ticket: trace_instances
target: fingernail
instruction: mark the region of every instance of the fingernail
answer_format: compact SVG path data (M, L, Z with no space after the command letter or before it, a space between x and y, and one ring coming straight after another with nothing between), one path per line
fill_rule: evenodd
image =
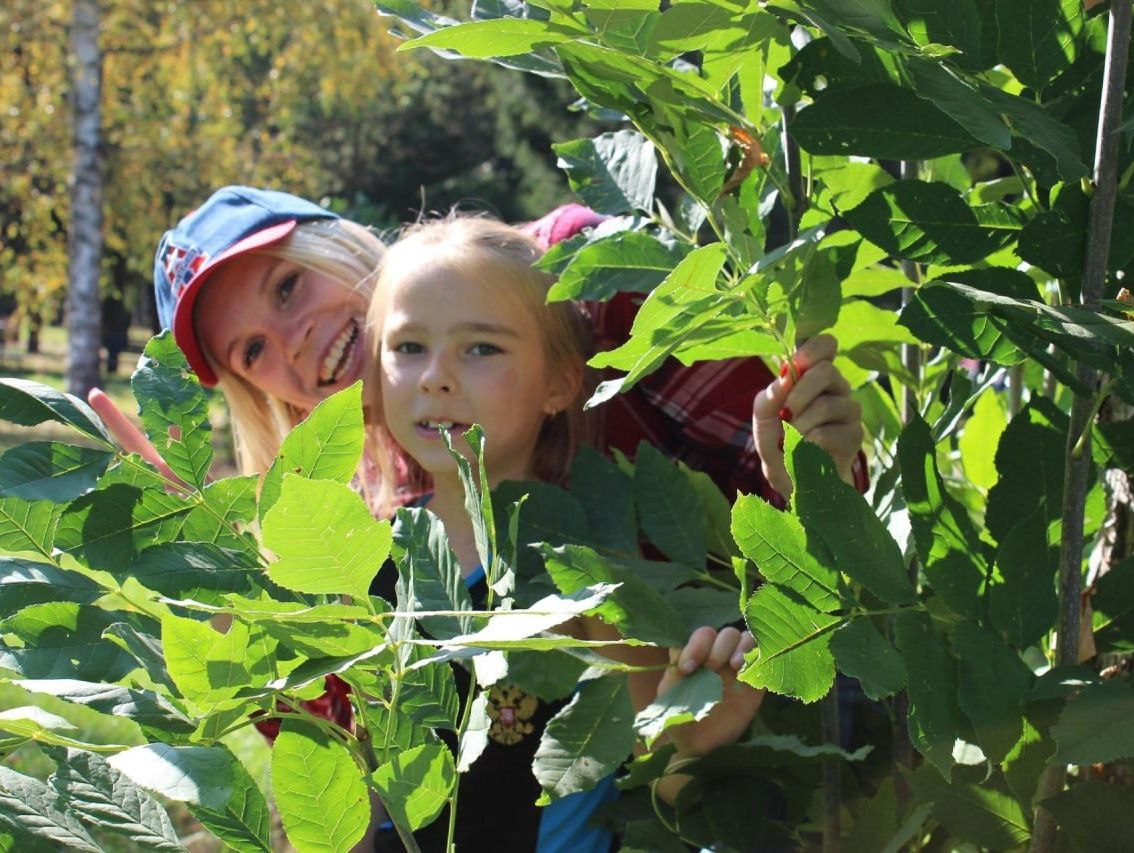
M697 668L697 666L695 662L691 660L683 660L679 665L679 669L683 674L688 675L692 674Z
M733 655L730 662L733 669L738 671L743 666L744 658L743 653L738 652Z
M790 367L790 363L786 361L782 363L779 371L779 375L782 379L784 377L788 374Z
M783 421L787 422L791 422L793 418L793 414L790 408L785 406L779 409L778 414L779 418Z

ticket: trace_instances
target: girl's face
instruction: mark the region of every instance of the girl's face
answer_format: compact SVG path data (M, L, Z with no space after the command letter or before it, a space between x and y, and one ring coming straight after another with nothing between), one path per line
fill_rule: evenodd
M354 382L363 375L366 296L329 277L295 263L256 253L222 265L205 284L195 307L195 325L205 351L223 370L246 379L263 392L307 411L324 398Z
M486 465L491 483L531 477L531 460L544 419L571 404L576 382L549 366L542 331L529 308L497 287L441 266L434 265L388 284L380 348L383 409L390 434L436 481L456 476L456 467L437 431L438 424L451 427L455 448L464 446L457 436L475 422L483 426L486 434Z

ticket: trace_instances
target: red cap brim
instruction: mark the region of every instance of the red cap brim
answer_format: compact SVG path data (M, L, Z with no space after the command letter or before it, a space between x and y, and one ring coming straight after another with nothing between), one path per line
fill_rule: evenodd
M173 332L175 341L183 352L190 366L199 378L202 385L210 388L216 386L219 380L204 354L194 325L194 306L203 286L213 272L223 263L235 257L278 242L288 235L297 224L297 220L288 220L256 232L239 241L204 264L194 277L181 292L174 311Z

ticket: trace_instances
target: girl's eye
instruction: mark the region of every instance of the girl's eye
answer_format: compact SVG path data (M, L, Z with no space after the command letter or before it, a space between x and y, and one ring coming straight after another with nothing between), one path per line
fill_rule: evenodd
M492 344L483 342L474 344L468 350L469 354L477 356L489 356L503 352L502 349Z
M264 347L264 343L262 339L253 339L246 347L243 354L243 361L245 370L250 369L261 353Z
M298 277L297 273L292 273L283 277L277 284L277 299L282 305L286 302L294 290L297 283Z
M395 345L391 348L394 352L405 355L410 355L419 354L424 351L423 345L412 341L408 342L402 342Z

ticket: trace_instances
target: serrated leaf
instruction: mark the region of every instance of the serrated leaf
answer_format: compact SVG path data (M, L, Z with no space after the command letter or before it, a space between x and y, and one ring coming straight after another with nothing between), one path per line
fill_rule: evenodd
M55 546L71 554L92 568L107 570L120 569L131 562L142 550L150 545L173 540L178 536L186 516L194 507L193 503L163 491L138 489L124 484L115 484L84 495L69 505L60 517L55 537Z
M796 594L770 583L763 586L747 601L745 619L756 640L757 646L746 655L744 666L737 675L739 680L752 686L795 697L807 703L817 701L829 691L835 677L834 659L829 649L830 633L843 621L841 617L816 610Z
M1019 656L991 631L972 622L963 622L954 629L953 640L959 663L959 681L958 700L961 709L972 723L976 731L978 744L991 762L998 764L1005 758L1020 739L1023 732L1022 711L1023 697L1031 686L1034 677Z
M950 116L976 139L989 146L1005 150L1011 147L1011 130L995 106L984 98L977 86L945 64L936 60L910 57L907 66L918 94Z
M140 665L155 684L163 685L173 691L175 687L168 673L160 641L157 637L139 630L134 626L126 622L119 621L112 624L103 632L103 637L127 653L135 665Z
M253 556L258 553L257 543L246 530L257 516L256 493L260 478L253 475L248 476L228 478L212 482L201 491L202 505L194 509L186 516L182 533L183 538L190 541L207 542L223 547L244 551Z
M227 632L222 633L206 623L167 614L162 621L162 644L170 676L183 695L204 713L234 706L230 702L242 687L255 685L258 680L267 681L272 673L251 641L249 628L239 620L233 621Z
M361 401L361 381L324 399L283 440L277 458L265 476L260 498L259 511L261 520L278 498L284 473L290 473L314 479L326 479L348 484L358 468L364 441L364 428Z
M452 50L467 58L476 59L514 56L567 41L576 35L571 31L564 31L547 22L530 19L504 18L497 20L467 22L443 28L403 43L398 50L426 47L435 49Z
M629 756L634 744L633 720L634 715L626 679L620 676L610 676L584 682L570 702L547 723L533 762L533 770L544 792L536 804L545 804L575 792L590 790L602 779L616 769Z
M30 692L51 695L68 702L88 707L101 713L128 718L141 725L177 734L192 732L197 724L190 720L168 700L160 694L116 685L68 679L24 679L13 681L16 685Z
M809 537L825 545L838 570L888 603L894 605L910 603L915 598L900 549L865 498L850 485L841 480L829 455L816 445L802 439L794 428L787 427L785 439L785 454L795 487L793 495L794 507Z
M398 512L393 528L393 552L399 567L397 594L398 612L433 611L470 611L474 608L459 564L450 547L443 523L429 511L421 508L402 508ZM446 639L471 631L472 620L467 616L429 616L421 618L421 624L430 635L439 639Z
M1129 725L1130 716L1134 711L1134 687L1123 681L1111 679L1100 684L1089 685L1074 699L1067 704L1052 732L1059 747L1049 763L1068 764L1090 764L1110 762L1134 756L1134 733Z
M995 452L1001 436L1007 425L1007 417L998 392L991 388L980 394L965 425L958 443L966 478L975 485L985 490L990 489L995 483L998 476L995 467Z
M1134 848L1134 827L1128 817L1134 812L1134 795L1128 787L1100 781L1085 781L1041 802L1041 806L1055 816L1061 830L1066 834L1075 850L1081 853L1124 853Z
M638 445L633 482L634 493L640 527L651 542L659 548L672 560L692 566L703 566L707 553L707 528L704 507L697 491L681 471L659 451L651 445L643 442Z
M102 422L88 404L74 396L60 392L41 383L29 380L6 377L0 379L0 410L5 420L24 426L36 426L48 420L70 426L93 438L100 444L107 447L114 447L113 443Z
M872 84L823 94L810 107L799 112L791 131L803 149L815 155L858 155L881 159L923 160L971 150L980 144L960 124L910 90L890 84Z
M16 557L0 556L0 616L7 616L29 605L55 601L61 598L77 604L89 604L102 595L103 591L93 580L76 572L65 570L51 564Z
M280 498L263 519L264 543L276 553L278 559L268 567L269 578L283 587L305 593L346 594L365 599L371 582L389 553L392 536L389 523L375 521L361 497L346 485L328 481L314 481L289 473L284 476Z
M593 544L629 554L637 553L638 541L632 479L594 449L585 445L580 447L573 460L570 474L571 494L576 497L588 521ZM526 504L520 518L522 527L531 508L530 504ZM557 541L548 537L540 537L545 541Z
M890 643L881 635L868 618L859 617L851 620L832 635L829 646L839 672L858 679L864 692L869 698L878 701L905 688L908 681L908 675L902 658Z
M547 571L561 592L569 595L599 584L620 585L594 612L604 621L617 627L623 637L641 640L663 646L683 646L688 637L685 621L666 600L634 573L604 559L593 550L584 546L568 545L557 548L543 543L539 547Z
M772 768L816 763L825 759L834 758L849 762L862 761L872 752L873 746L867 745L850 752L832 743L808 744L795 735L758 735L741 743L725 745L702 757L690 762L687 769L700 775L725 777L739 773L749 772L755 767L768 767Z
M979 768L957 768L953 782L942 778L932 767L924 766L909 776L910 783L919 801L933 802L933 815L959 840L968 841L988 849L1011 849L1027 841L1031 835L1028 818L1021 803L1004 791L999 779L983 780L970 772Z
M100 830L123 836L147 850L185 850L166 812L156 800L137 787L98 755L69 748L63 755L49 781L84 822Z
M337 853L348 851L364 834L369 818L370 809L366 786L361 777L361 772L345 747L318 727L297 721L285 720L273 748L271 772L273 790L282 821L292 843L305 850L333 851Z
M652 211L657 164L653 144L639 133L629 130L620 130L589 139L553 144L552 148L558 157L558 165L567 175L570 186L586 205L599 213L614 214L637 210L648 213Z
M0 765L0 825L7 825L19 833L26 833L68 851L87 851L101 853L102 849L88 833L74 812L70 810L55 791L36 779L19 773L4 765Z
M23 643L22 647L0 643L0 666L17 671L27 678L71 678L114 681L126 674L133 666L133 660L113 644L101 639L104 630L115 621L115 616L98 607L64 602L51 602L29 606L0 622L0 632L12 633Z
M723 696L723 685L719 674L709 668L703 667L683 678L655 699L634 717L634 731L651 746L661 734L670 727L704 719Z
M0 548L10 552L36 553L48 558L52 557L52 545L63 510L62 506L52 501L27 501L14 497L0 498Z
M1039 509L1024 518L1003 537L996 556L996 576L989 585L988 614L993 624L1004 639L1017 648L1024 648L1040 639L1054 624L1058 617L1058 600L1055 584L1058 568L1058 551L1049 545L1047 523Z
M247 554L197 542L172 542L153 546L142 551L123 574L134 577L145 586L169 598L218 601L223 593L248 594L262 578L260 567Z
M167 330L147 343L141 360L131 379L131 387L138 401L140 416L146 435L173 472L185 481L199 487L203 487L212 459L211 432L207 402L197 377L190 369L184 355L173 339L172 333Z
M808 552L806 537L802 525L797 518L774 508L761 497L741 495L733 506L732 521L732 533L744 554L755 563L760 572L767 580L792 590L811 606L826 613L836 609L839 603L838 576L834 568L822 564Z
M418 746L398 755L378 768L372 777L386 807L396 822L409 829L415 830L432 822L446 805L457 776L452 754L446 745L437 743Z
M70 445L59 442L33 442L17 446L0 456L0 497L16 497L28 500L47 500L59 503L66 503L91 490L105 471L114 454L108 451Z
M605 300L619 292L649 293L664 280L689 251L689 247L684 243L668 244L644 232L622 231L591 241L578 250L547 293L549 301L569 299L592 300Z
M937 633L928 614L921 611L906 611L898 614L895 620L895 641L904 660L909 679L909 726L911 742L924 753L936 772L948 779L953 765L953 748L958 736L960 715L957 703L957 663L942 639Z
M1076 0L1001 0L995 7L999 37L997 47L998 58L1027 86L1040 90L1058 74L1071 66L1079 52L1079 36L1082 30L1084 17L1081 3Z

